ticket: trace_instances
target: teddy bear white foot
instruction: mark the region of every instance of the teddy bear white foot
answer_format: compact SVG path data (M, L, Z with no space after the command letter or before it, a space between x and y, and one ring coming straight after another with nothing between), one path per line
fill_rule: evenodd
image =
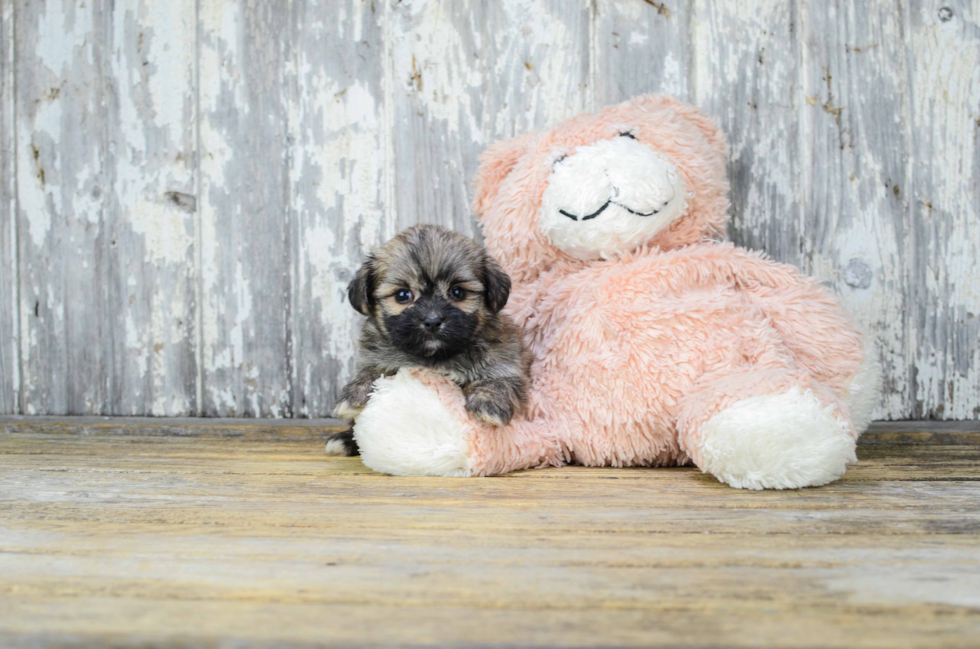
M399 476L470 476L472 472L468 454L467 425L439 399L434 388L420 381L410 370L402 369L394 377L378 379L368 403L355 422L354 434L364 464L375 471Z
M849 423L835 413L834 408L821 402L811 390L795 387L785 393L760 395L740 400L716 414L702 426L699 438L700 468L733 487L752 489L788 489L824 485L842 477L848 463L856 462L855 441Z

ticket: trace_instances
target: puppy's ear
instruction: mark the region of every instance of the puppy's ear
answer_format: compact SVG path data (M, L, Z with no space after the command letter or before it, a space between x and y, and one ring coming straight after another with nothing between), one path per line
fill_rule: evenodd
M488 254L485 254L484 269L485 301L488 308L494 314L499 313L507 303L511 288L511 279L495 259Z
M374 275L375 265L375 259L373 255L369 255L367 259L357 272L347 288L348 297L351 304L355 310L364 315L369 315L372 302L372 297L375 281Z

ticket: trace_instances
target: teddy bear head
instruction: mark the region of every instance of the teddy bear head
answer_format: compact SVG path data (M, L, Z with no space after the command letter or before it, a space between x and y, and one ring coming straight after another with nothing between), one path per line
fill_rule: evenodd
M483 227L488 249L517 281L528 281L557 264L583 265L624 255L673 249L722 235L728 211L724 137L715 124L695 108L667 95L647 95L589 114L578 115L545 132L536 132L494 145L483 154L475 185L474 210Z

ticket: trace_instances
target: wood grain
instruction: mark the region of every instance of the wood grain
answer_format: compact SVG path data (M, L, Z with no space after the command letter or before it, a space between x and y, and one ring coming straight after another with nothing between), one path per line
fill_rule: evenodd
M297 0L292 4L287 75L290 155L290 212L292 273L291 365L292 412L296 417L328 417L338 393L354 372L352 349L356 348L361 318L347 303L345 289L367 252L397 232L385 190L393 175L385 148L388 135L385 117L388 106L384 90L384 5L359 1Z
M905 18L902 5L847 1L804 5L806 11L801 17L805 62L801 122L809 155L805 156L803 192L806 265L809 271L831 286L865 330L871 353L880 360L885 378L878 413L901 412L909 400L908 318L910 307L906 282L908 190L905 180L909 163L908 116L908 75L905 66Z
M481 38L489 42L489 59L484 61L484 82L483 91L486 115L482 140L474 152L477 156L492 142L522 135L533 130L543 128L594 107L592 70L595 54L591 45L594 6L590 0L544 0L530 3L523 0L506 0L487 4L488 14Z
M106 62L106 3L100 0L78 3L72 0L46 0L18 3L15 14L16 110L16 162L21 352L21 411L26 414L106 414L110 411L112 331L108 287L108 255L112 242L106 203L108 172Z
M553 123L589 108L589 2L427 2L415 0L390 4L389 29L392 74L394 185L398 228L425 221L447 225L474 237L480 235L470 210L473 181L480 153L494 140L511 137Z
M194 0L161 3L150 0L119 0L109 5L104 38L108 56L104 76L111 90L106 107L107 166L106 171L105 225L109 241L105 249L107 309L111 334L104 371L111 377L104 412L132 415L173 416L197 411L197 315L196 292L198 276L195 260L196 184L196 29Z
M909 313L910 341L908 356L911 366L909 405L912 418L980 418L980 218L980 149L976 147L980 130L980 4L976 2L941 2L910 0L911 120L912 165L908 183L913 191L910 202Z
M802 98L799 92L801 60L797 8L795 4L776 0L752 3L725 0L721 2L701 1L696 3L696 103L718 122L727 135L729 144L729 178L731 183L732 219L728 233L737 244L766 251L780 261L802 266L805 261L800 187L805 143L798 117Z
M231 436L233 421L211 429L198 422L195 435L168 434L137 423L109 419L85 429L58 429L72 421L4 420L0 447L0 643L12 647L112 646L375 646L379 645L586 646L969 647L980 630L980 471L980 445L888 445L864 447L843 481L822 488L785 492L747 492L730 489L693 469L547 469L485 479L392 478L371 473L355 458L325 458L316 430L277 423L264 431Z
M289 223L289 155L285 75L291 33L289 12L263 0L217 0L199 3L200 146L200 234L202 381L202 414L209 416L291 416L292 410L290 377L292 244Z
M486 3L468 2L407 0L403 2L386 3L389 42L393 156L395 172L394 183L396 222L398 230L420 222L439 223L471 235L475 232L470 210L470 188L478 154L486 145L483 135L484 128L483 87L489 58L482 28L486 23Z
M636 95L653 92L670 94L689 102L694 100L695 47L694 32L696 11L694 2L637 2L630 0L598 0L595 13L596 105L601 106L626 100Z
M14 33L14 20L13 3L3 1L0 5L0 413L20 412L19 395L20 378L18 304L18 281L17 246L18 234L16 212L15 142Z

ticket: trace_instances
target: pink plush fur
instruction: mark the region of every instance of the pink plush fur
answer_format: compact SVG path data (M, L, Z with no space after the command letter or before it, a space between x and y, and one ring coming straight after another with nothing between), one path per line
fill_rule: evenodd
M416 373L468 431L470 474L497 474L524 468L575 463L593 466L651 466L702 463L702 429L713 416L740 400L798 390L813 395L854 438L858 433L850 423L849 390L865 359L860 334L826 288L791 267L770 261L764 255L712 240L723 234L728 211L724 137L714 124L694 108L667 96L646 96L591 114L576 116L551 130L493 145L482 158L473 205L485 231L487 247L515 280L507 312L523 326L534 358L529 414L501 429L477 424L468 419L459 389L444 378L422 372ZM636 250L607 260L583 261L569 257L550 243L539 227L538 213L555 157L625 131L674 162L690 191L685 214Z

